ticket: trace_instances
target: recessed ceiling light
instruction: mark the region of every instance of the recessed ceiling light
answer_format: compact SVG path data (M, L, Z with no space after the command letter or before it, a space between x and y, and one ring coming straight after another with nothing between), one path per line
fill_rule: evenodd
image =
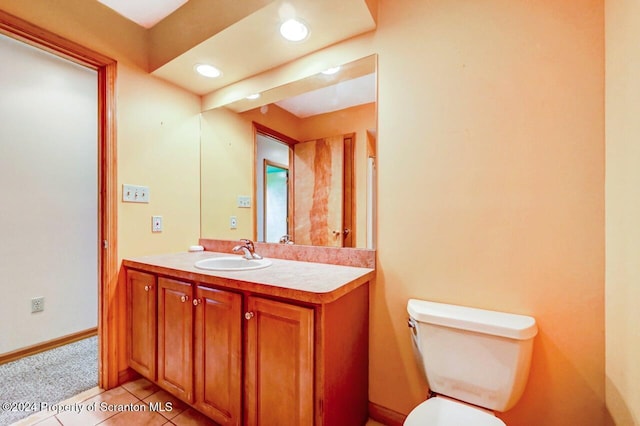
M329 75L335 74L336 73L340 70L340 66L335 66L337 67L332 67L322 71L322 74Z
M309 30L306 24L299 19L294 19L292 18L282 23L280 27L280 32L283 37L288 40L296 42L301 41L307 38L309 34Z
M258 93L254 93L256 94L252 94L246 97L246 99L250 100L254 100L259 98L260 96L260 94Z
M197 64L194 68L200 75L211 78L215 78L221 76L222 72L214 66L206 64Z

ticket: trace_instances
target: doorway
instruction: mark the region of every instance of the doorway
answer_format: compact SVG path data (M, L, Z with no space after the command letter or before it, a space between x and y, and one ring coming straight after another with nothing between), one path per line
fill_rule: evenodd
M264 161L264 176L263 180L264 184L264 211L263 215L264 221L263 225L265 242L280 242L282 238L287 239L286 235L290 235L289 228L289 167L285 165L275 163L266 159Z
M97 214L95 249L97 260L97 318L99 339L98 360L98 386L107 389L118 385L118 371L116 345L117 339L116 306L109 303L115 299L117 287L117 226L116 222L117 212L116 148L115 127L115 96L116 62L112 59L56 35L0 10L0 33L68 60L76 64L96 72L97 110L97 142L96 157L93 161L97 160L96 184Z

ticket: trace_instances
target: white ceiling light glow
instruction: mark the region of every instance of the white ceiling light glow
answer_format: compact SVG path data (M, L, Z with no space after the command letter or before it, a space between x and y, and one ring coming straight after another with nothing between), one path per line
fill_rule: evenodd
M280 27L280 33L286 40L296 42L302 41L306 39L309 34L309 30L306 24L299 19L289 19L282 23Z
M340 66L336 66L336 67L329 68L323 71L322 70L322 74L328 75L332 75L337 73L340 69Z
M256 94L252 94L246 97L246 99L250 100L254 100L260 98L261 95L258 93L254 93Z
M206 64L198 64L193 68L201 75L210 78L214 78L218 77L222 75L222 72L214 66Z

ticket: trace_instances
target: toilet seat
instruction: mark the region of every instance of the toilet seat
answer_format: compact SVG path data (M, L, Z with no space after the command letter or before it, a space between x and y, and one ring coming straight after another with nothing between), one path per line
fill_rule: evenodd
M484 426L506 426L503 421L491 414L481 409L466 404L441 397L434 397L425 401L414 408L404 422L404 426L459 426L463 425Z

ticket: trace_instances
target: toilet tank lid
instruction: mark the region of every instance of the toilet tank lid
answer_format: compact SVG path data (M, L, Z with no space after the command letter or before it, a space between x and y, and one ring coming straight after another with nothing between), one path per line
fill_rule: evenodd
M467 307L433 302L414 299L410 299L407 306L407 310L410 316L420 322L444 326L519 340L526 340L534 337L538 333L535 318L528 316Z

